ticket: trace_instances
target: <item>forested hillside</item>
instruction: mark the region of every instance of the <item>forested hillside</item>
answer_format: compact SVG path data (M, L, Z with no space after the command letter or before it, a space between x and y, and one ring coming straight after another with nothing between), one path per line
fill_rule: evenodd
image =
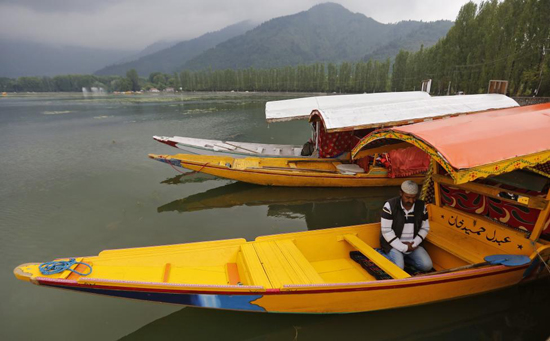
M429 47L437 43L439 39L445 37L450 28L453 26L453 22L441 20L442 21L430 22L413 29L408 33L401 37L391 41L377 49L368 55L364 56L363 61L374 60L378 60L382 61L388 58L394 59L399 52L401 50L413 52L419 51L422 47Z
M136 60L109 66L95 72L96 75L124 75L129 69L135 69L139 75L146 76L153 72L171 73L180 69L185 62L200 54L206 50L215 46L220 43L233 37L238 36L255 27L251 21L244 21L215 32L211 32L194 39L177 43L170 47L142 57Z
M183 65L183 69L194 70L212 69L217 70L223 69L264 68L291 66L321 62L328 63L354 62L360 60L366 55L391 42L398 46L391 58L402 48L407 49L415 47L419 48L422 43L426 46L430 45L446 34L445 26L449 28L451 23L447 22L434 29L432 24L414 21L407 21L394 24L382 24L362 14L351 12L340 5L332 3L324 3L313 7L309 10L292 15L273 19L242 35L226 41L194 58Z

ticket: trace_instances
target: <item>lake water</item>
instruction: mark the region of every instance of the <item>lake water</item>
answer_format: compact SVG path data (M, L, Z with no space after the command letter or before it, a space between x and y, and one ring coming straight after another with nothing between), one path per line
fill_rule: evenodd
M199 174L183 175L165 164L148 159L147 153L171 154L177 150L152 140L153 135L175 135L254 142L302 144L310 137L308 122L290 122L268 125L264 119L264 101L294 97L288 94L227 94L210 94L107 96L84 96L80 94L27 95L0 97L0 340L143 340L156 339L303 340L365 338L372 340L418 339L543 340L550 334L546 316L550 300L548 281L471 298L419 307L353 315L276 315L216 311L112 298L44 288L16 280L11 271L20 263L48 261L58 257L95 255L104 249L145 246L243 237L250 240L260 235L300 231L378 221L383 201L397 194L397 188L359 189L318 189L272 188L243 184Z

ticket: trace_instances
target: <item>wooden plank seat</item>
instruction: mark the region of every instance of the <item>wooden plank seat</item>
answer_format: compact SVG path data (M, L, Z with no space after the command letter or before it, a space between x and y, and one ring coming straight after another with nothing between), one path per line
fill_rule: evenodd
M252 244L262 266L273 288L281 288L285 285L298 284L315 284L324 283L324 281L306 258L291 240L278 240L276 241L254 242Z
M394 279L399 279L411 277L410 275L376 251L376 250L363 241L354 234L346 234L341 237L352 246L359 251Z
M249 285L262 286L266 288L271 288L272 286L264 270L254 247L251 243L241 244L241 252L243 260L245 267L243 270L244 274L250 281Z

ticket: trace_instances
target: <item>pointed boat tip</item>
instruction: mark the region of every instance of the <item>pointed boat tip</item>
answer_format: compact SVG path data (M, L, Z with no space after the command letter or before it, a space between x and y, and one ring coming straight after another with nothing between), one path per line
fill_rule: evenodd
M20 280L27 281L32 281L32 276L34 275L30 272L27 271L29 271L31 267L36 267L40 264L38 263L27 263L19 265L15 268L14 268L13 272L16 278Z

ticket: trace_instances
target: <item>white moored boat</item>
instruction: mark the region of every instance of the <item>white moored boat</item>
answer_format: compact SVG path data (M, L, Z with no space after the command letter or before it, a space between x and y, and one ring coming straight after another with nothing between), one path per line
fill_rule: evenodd
M172 137L160 136L152 136L155 140L183 150L190 154L199 155L212 155L236 157L236 158L249 156L266 157L300 157L301 153L302 147L297 145L286 145L268 144L228 141L215 140L176 136Z

